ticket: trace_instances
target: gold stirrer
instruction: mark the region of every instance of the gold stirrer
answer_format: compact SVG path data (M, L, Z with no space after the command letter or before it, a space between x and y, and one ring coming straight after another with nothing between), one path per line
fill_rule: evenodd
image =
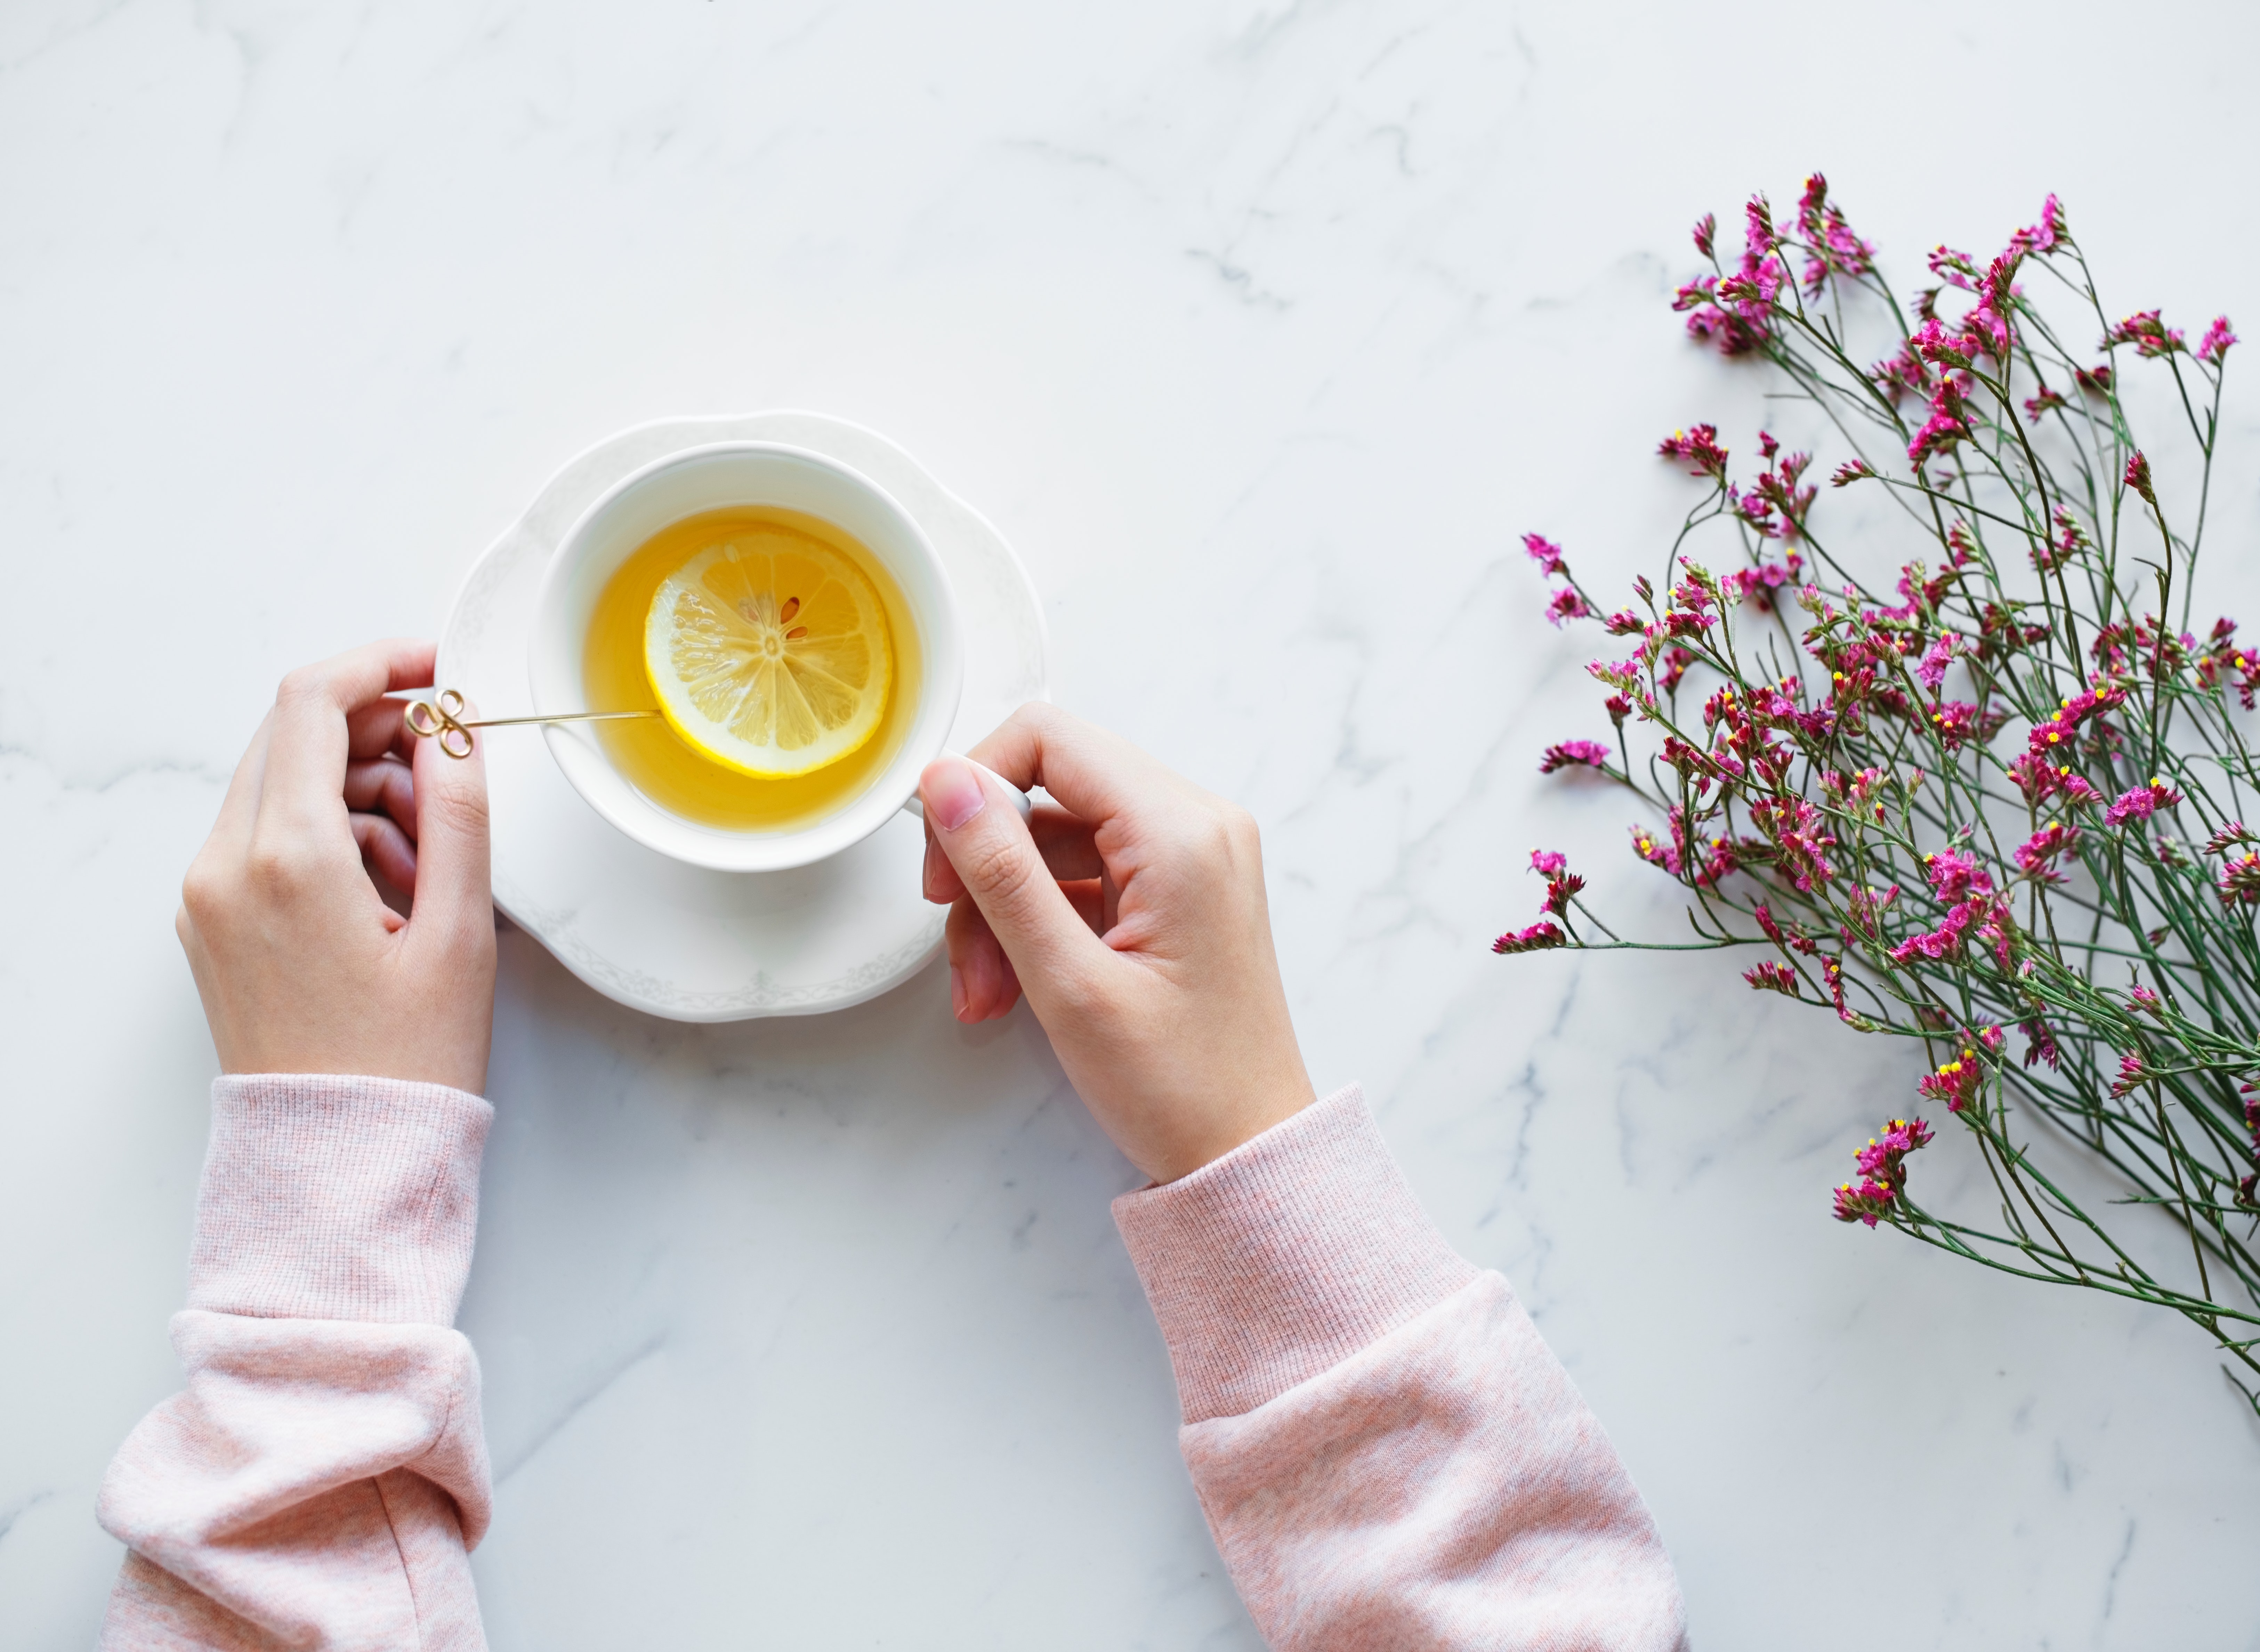
M433 699L411 701L404 719L412 735L434 739L441 750L452 759L468 759L473 746L472 729L561 722L653 718L662 715L657 709L617 712L595 712L464 720L460 714L467 708L462 695L451 688L439 690Z

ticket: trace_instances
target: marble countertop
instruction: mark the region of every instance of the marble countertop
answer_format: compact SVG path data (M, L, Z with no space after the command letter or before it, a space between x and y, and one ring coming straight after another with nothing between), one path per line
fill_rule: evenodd
M1762 384L1683 343L1664 299L1688 268L1687 223L1818 166L1901 273L1935 240L1991 247L2057 190L2122 304L2260 321L2255 227L2221 204L2229 158L2260 147L2249 7L2152 7L2139 62L2119 7L1971 4L1749 25L1660 4L859 3L22 0L0 20L0 1641L29 1648L88 1644L118 1554L90 1508L116 1441L177 1379L169 1348L214 1061L169 919L240 745L285 668L378 633L436 631L461 570L566 458L619 427L667 415L807 406L883 430L1003 529L1046 598L1056 697L1249 805L1262 820L1289 985L1316 1082L1362 1078L1412 1180L1459 1247L1509 1276L1606 1423L1656 1512L1708 1647L2249 1645L2260 1427L2181 1321L2007 1282L1826 1216L1853 1146L1911 1093L1907 1062L1685 957L1492 959L1488 939L1531 918L1530 846L1585 847L1617 907L1669 922L1668 892L1622 853L1623 806L1534 775L1542 744L1598 730L1582 639L1549 631L1514 535L1543 527L1612 584L1649 562L1684 497L1654 439L1704 417L1747 446ZM836 1016L693 1027L618 1009L515 932L504 938L480 1249L463 1322L483 1357L499 1509L476 1567L497 1652L645 1647L1255 1648L1178 1462L1165 1356L1106 1211L1134 1175L1084 1115L1031 1019L957 1028L940 971ZM2256 400L2233 389L2225 543L2252 544Z

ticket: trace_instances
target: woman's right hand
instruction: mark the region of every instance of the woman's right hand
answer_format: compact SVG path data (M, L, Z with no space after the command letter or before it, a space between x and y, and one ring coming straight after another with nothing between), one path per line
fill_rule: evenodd
M486 795L481 754L457 761L404 729L404 704L385 695L432 683L435 649L429 641L375 642L290 674L236 770L211 834L186 875L176 928L196 979L224 1073L354 1074L440 1083L476 1093L483 1088L490 1038L497 949L490 892ZM413 900L406 919L384 904L365 865Z
M1126 1157L1159 1183L1178 1179L1306 1106L1315 1098L1296 1041L1273 948L1256 826L1244 810L1201 790L1125 741L1044 704L1026 704L963 759L947 755L926 767L920 783L927 828L926 898L953 906L947 929L954 1011L968 1024L1006 1014L1024 990L1072 1083ZM1041 784L1062 807L1041 808L1025 823L978 763L1024 790Z

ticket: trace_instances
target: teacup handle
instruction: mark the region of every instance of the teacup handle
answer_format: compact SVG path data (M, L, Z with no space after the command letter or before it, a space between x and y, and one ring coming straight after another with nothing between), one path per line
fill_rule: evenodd
M1024 820L1031 815L1033 805L1030 795L1021 790L985 766L969 759L964 760L983 774L998 782L1011 797L1018 812ZM914 791L903 805L903 812L924 820L923 799ZM944 753L947 756L959 754Z

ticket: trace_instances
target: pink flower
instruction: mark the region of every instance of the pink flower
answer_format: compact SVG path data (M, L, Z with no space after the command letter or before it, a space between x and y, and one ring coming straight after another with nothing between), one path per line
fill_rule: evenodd
M1948 284L1966 291L1974 291L1979 273L1972 256L1941 244L1927 257L1929 270Z
M2234 845L2260 840L2238 820L2231 820L2210 836L2204 846L2203 852L2209 855L2221 854Z
M1939 735L1949 752L1956 751L1974 737L1988 736L1998 729L1998 721L1981 725L1977 706L1967 702L1942 701L1932 706L1929 715L1935 732Z
M2249 905L2260 905L2260 852L2249 853L2241 859L2225 862L2217 878L2218 895L2224 907L2240 904Z
M1716 426L1699 423L1691 431L1676 432L1659 445L1658 455L1690 461L1691 467L1690 474L1723 479L1728 451L1716 444Z
M1984 1069L1973 1048L1965 1048L1959 1056L1951 1058L1933 1073L1920 1080L1919 1091L1927 1098L1944 1102L1951 1112L1961 1112L1984 1084Z
M1880 1219L1887 1219L1905 1189L1905 1159L1933 1141L1933 1132L1922 1119L1894 1119L1856 1156L1862 1180L1856 1187L1849 1182L1840 1185L1834 1193L1834 1219L1845 1222L1860 1221L1873 1228Z
M1685 862L1677 842L1660 840L1645 826L1635 826L1630 828L1632 842L1636 855L1644 861L1659 867L1676 876L1680 876Z
M1754 990L1776 991L1794 998L1799 997L1798 978L1794 971L1780 962L1767 960L1743 973L1743 978Z
M2129 996L2131 1006L2163 1022L2164 1019L2164 1002L2159 994L2147 985L2136 984L2130 989Z
M1762 260L1774 252L1779 243L1770 218L1770 205L1763 194L1754 195L1746 204L1746 262Z
M2084 721L2098 712L2115 706L2126 698L2126 690L2117 688L2101 687L2064 700L2057 716L2035 726L2029 738L2029 750L2038 757L2050 757L2056 747L2068 742Z
M1540 565L1543 573L1548 576L1561 576L1567 572L1562 547L1535 533L1527 533L1521 537L1530 557Z
M2133 344L2142 358L2157 358L2186 349L2182 331L2163 326L2160 310L2155 309L2128 316L2108 332L2102 344L2106 348L2121 344Z
M1699 254L1706 259L1713 259L1716 225L1715 214L1706 213L1695 224L1693 230L1693 242Z
M1547 611L1548 621L1558 627L1567 620L1593 617L1593 611L1574 588L1563 587L1555 593Z
M2195 353L2199 360L2216 365L2220 364L2229 347L2240 341L2231 330L2228 318L2223 315L2216 317L2203 337Z
M1830 479L1832 487L1842 488L1859 479L1875 477L1877 474L1864 459L1853 459L1840 465Z
M1891 1187L1870 1179L1864 1179L1856 1189L1849 1183L1840 1185L1834 1194L1834 1218L1841 1222L1862 1221L1872 1229L1888 1214L1897 1196Z
M1927 1146L1935 1137L1923 1119L1890 1119L1883 1133L1857 1152L1856 1159L1860 1174L1898 1185L1903 1184L1903 1164L1906 1155Z
M2136 450L2128 461L2124 475L2124 483L2153 506L2156 504L2149 463L2142 450Z
M1960 901L1973 894L1981 896L1992 892L1992 878L1972 855L1964 850L1950 848L1925 856L1925 872L1935 892L1943 901Z
M2027 1037L2028 1043L2023 1063L2028 1069L2044 1061L2050 1069L2057 1069L2060 1053L2056 1041L2044 1019L2036 1016L2020 1024L2020 1031Z
M1530 857L1531 869L1550 878L1566 870L1566 856L1560 852L1546 850L1532 850Z
M2146 1069L2141 1053L2121 1055L2119 1073L2110 1084L2110 1093L2115 1098L2122 1098L2136 1089L2153 1081L2153 1076Z
M1960 952L1964 933L1985 909L1985 903L1972 898L1952 907L1937 930L1916 935L1891 949L1889 955L1895 963L1906 964L1920 959L1938 962Z
M1824 175L1817 172L1808 176L1799 205L1799 224L1809 248L1803 278L1808 291L1817 294L1829 273L1856 277L1870 272L1875 248L1852 232L1841 210L1827 200L1827 188Z
M2051 192L2045 201L2039 224L2016 232L2010 239L2011 250L2025 253L2045 254L2052 252L2070 239L2065 219L2056 196Z
M1918 431L1907 449L1909 461L1919 468L1934 454L1950 450L1954 445L1970 434L1967 426L1959 418L1945 412L1935 412Z
M2037 426L2048 412L2065 407L2068 404L2063 397L2042 383L2036 395L2024 400L2023 405L2030 421Z
M2181 795L2155 777L2149 786L2128 790L2105 812L2104 821L2106 826L2115 827L2131 821L2149 819L2158 809L2178 806L2184 799Z
M1547 747L1541 758L1541 774L1549 774L1567 767L1587 766L1598 769L1604 768L1609 754L1607 748L1598 742L1588 740L1577 740L1559 743Z
M1558 916L1565 915L1567 907L1572 898L1585 887L1585 880L1579 875L1566 872L1550 878L1541 908L1543 912Z
M1941 636L1922 656L1915 670L1915 677L1926 690L1935 691L1938 689L1955 654L1960 639L1956 633L1949 633Z
M1503 934L1493 942L1491 949L1496 955L1517 954L1560 947L1566 944L1566 937L1556 925L1549 921L1538 923L1523 930Z
M1836 871L1825 855L1837 841L1827 831L1826 818L1813 804L1796 797L1773 797L1758 799L1750 805L1751 822L1770 835L1782 854L1782 869L1789 874L1799 891L1810 891L1816 883L1834 879Z
M2014 863L2028 875L2046 882L2063 882L2062 876L2054 870L2055 864L2062 856L2076 848L2078 834L2077 828L2067 827L2059 821L2054 821L2035 833L2013 852Z

